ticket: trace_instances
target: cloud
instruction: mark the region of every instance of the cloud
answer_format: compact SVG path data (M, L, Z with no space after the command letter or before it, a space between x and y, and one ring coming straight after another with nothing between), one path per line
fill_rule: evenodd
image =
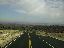
M27 12L23 10L15 10L16 12L24 14L27 14Z
M28 16L39 16L43 18L47 18L52 20L52 18L55 22L56 18L58 21L59 19L62 20L62 18L64 15L64 1L62 0L0 0L0 4L7 4L11 6L11 8L12 8L16 9L14 11L21 13L27 14L25 15ZM51 22L52 22L52 21L51 20Z

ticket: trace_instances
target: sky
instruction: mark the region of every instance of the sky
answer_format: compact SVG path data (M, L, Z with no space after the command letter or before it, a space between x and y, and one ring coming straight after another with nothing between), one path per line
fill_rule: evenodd
M60 24L64 24L64 0L0 0L0 22L20 22L20 23L24 22L29 23L27 22L32 23L51 23L56 24L54 23Z

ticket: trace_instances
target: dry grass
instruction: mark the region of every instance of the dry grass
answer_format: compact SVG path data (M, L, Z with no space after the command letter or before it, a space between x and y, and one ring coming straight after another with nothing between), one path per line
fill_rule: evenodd
M60 40L64 41L64 33L48 33L48 35L52 37L57 38Z
M43 32L39 32L35 34L43 36L48 36L56 38L60 40L64 41L64 33L49 33Z
M4 46L13 40L22 33L18 30L0 30L0 46L3 47Z

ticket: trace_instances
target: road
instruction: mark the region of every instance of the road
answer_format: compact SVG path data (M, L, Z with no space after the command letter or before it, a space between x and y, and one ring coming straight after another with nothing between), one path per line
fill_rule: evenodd
M12 43L6 47L4 48L64 48L64 41L61 41L57 39L52 38L48 36L49 37L43 36L39 36L32 33L33 34L26 33L20 36L20 37L15 40L17 41L12 41Z
M15 42L13 40L12 44L7 47L8 48L30 48L28 47L29 43L28 44L29 40L29 39L27 34L24 34L22 35L18 38L17 38Z

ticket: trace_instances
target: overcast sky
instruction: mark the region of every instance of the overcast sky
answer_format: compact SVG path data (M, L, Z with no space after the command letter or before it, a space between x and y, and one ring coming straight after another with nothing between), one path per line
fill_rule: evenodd
M23 22L36 23L55 23L53 24L57 23L60 24L64 24L64 0L0 0L0 22Z

